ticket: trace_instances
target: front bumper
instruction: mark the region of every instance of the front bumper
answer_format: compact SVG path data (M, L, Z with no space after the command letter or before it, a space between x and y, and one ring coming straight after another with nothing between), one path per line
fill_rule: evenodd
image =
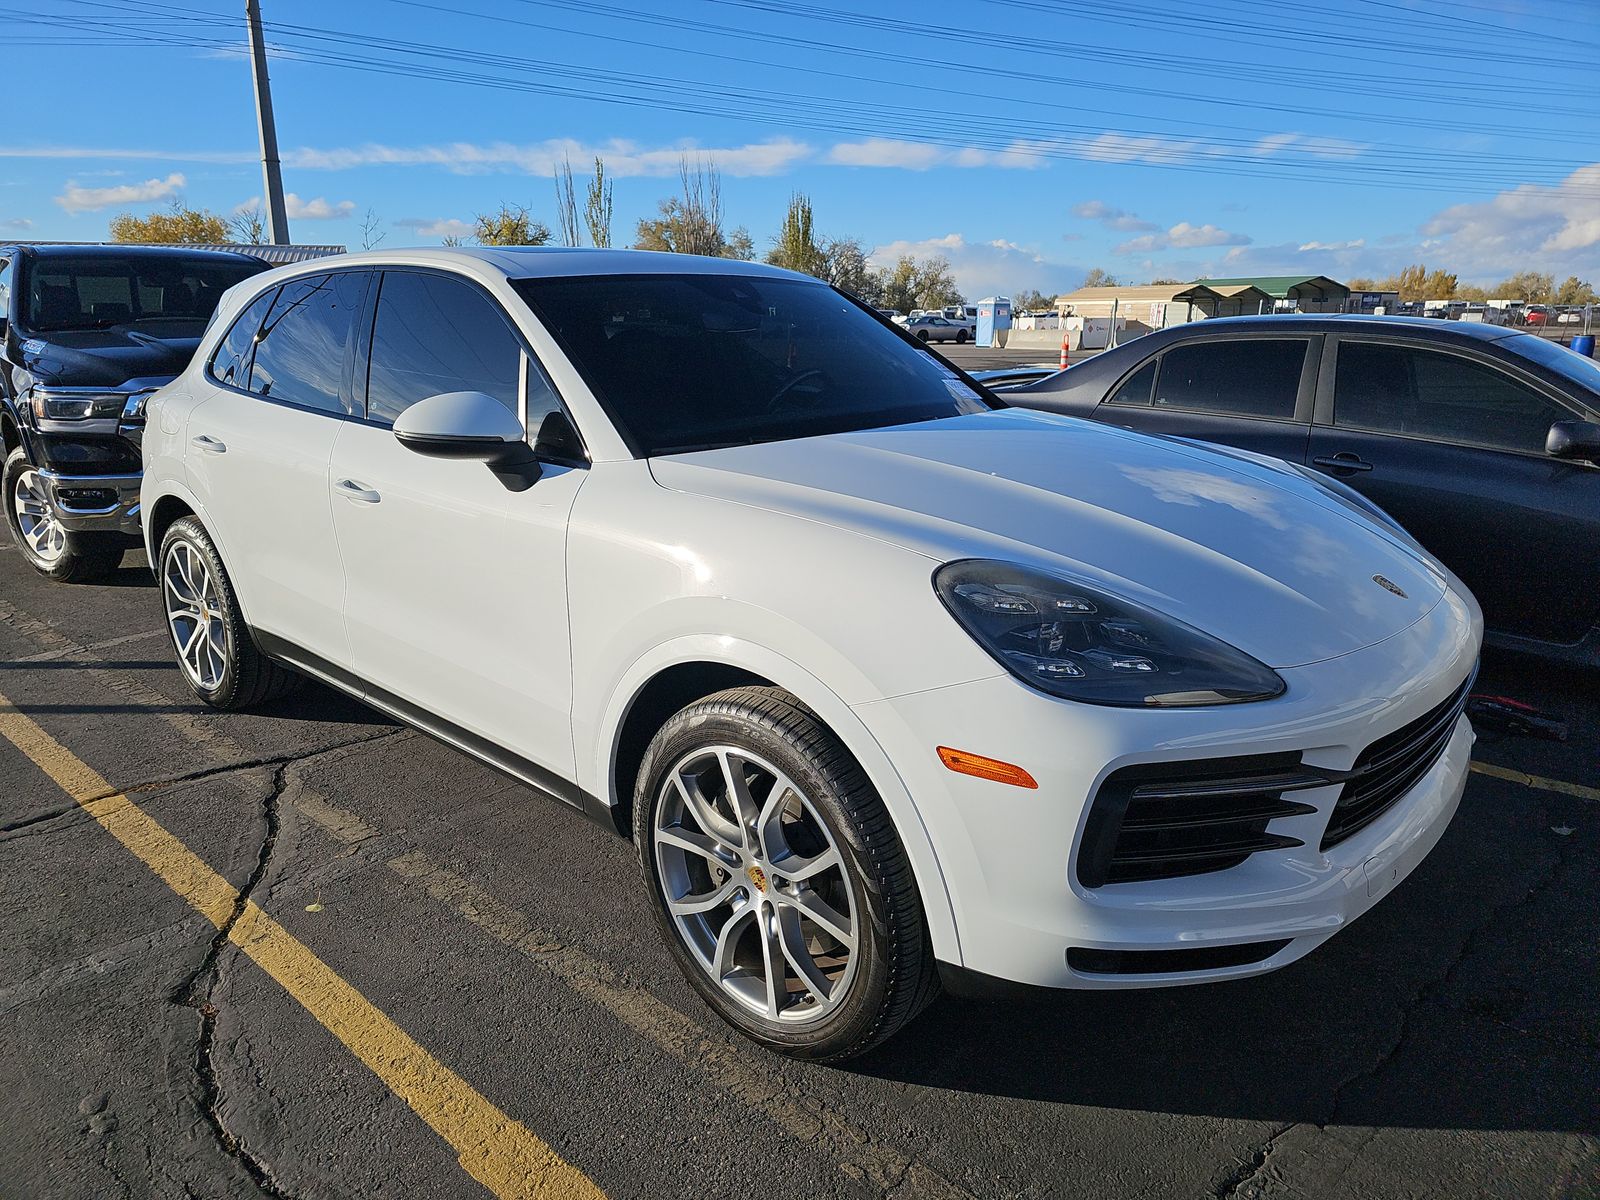
M42 468L38 471L57 517L66 530L77 532L114 532L138 538L141 534L140 499L141 474L75 475Z
M1322 663L1281 671L1289 690L1276 700L1235 706L1159 711L1112 709L1055 701L1006 676L860 705L858 711L899 769L933 842L956 920L961 968L1000 980L1056 988L1119 988L1203 982L1259 974L1297 960L1368 910L1416 867L1443 835L1465 788L1474 734L1460 718L1438 760L1382 817L1324 852L1318 849L1341 785L1294 793L1315 811L1274 821L1271 830L1300 838L1301 846L1257 852L1230 869L1178 878L1084 887L1074 869L1090 804L1109 773L1133 764L1297 751L1305 763L1342 772L1374 741L1410 723L1448 699L1472 672L1481 639L1481 619L1471 599L1451 588L1428 616L1382 642ZM942 744L1024 766L1040 785L1028 790L954 774L941 765L934 749ZM1102 952L1201 951L1172 961L1214 963L1196 969L1116 971L1082 969L1084 964L1117 960ZM1276 941L1284 944L1242 963L1228 948Z

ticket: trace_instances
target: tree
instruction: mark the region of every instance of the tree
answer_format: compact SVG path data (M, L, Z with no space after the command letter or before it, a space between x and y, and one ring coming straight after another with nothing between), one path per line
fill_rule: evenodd
M1353 291L1373 291L1378 290L1374 279L1367 277L1358 277L1349 281L1348 286Z
M1119 286L1119 281L1112 275L1097 267L1090 270L1080 286L1084 288L1095 287L1112 287Z
M233 217L227 221L228 230L234 242L252 245L264 244L266 235L265 218L261 204L257 202L237 209Z
M899 258L892 267L880 273L882 306L906 313L915 308L930 309L963 302L963 297L955 284L948 261L941 257L934 257L920 262L908 255Z
M755 251L753 240L746 226L740 226L727 235L720 257L742 261L754 261Z
M374 209L369 207L360 225L362 248L368 250L375 248L386 238L386 232L380 231L381 219Z
M588 186L584 216L592 244L596 247L609 248L611 244L611 231L613 210L612 195L612 182L605 177L603 160L597 155L595 161L595 173Z
M812 206L808 197L798 192L792 195L783 223L766 258L769 264L821 278L826 278L827 265L826 256L814 239Z
M867 261L865 249L858 239L844 237L836 237L828 239L820 248L825 266L821 277L831 284L874 306L880 306L882 290L879 273L872 270Z
M528 207L503 204L496 213L474 215L474 240L481 246L539 246L550 241L551 231L544 223L533 218Z
M1491 298L1487 290L1481 286L1473 285L1459 285L1456 290L1453 298L1473 302L1482 302Z
M730 238L722 227L721 180L713 160L698 158L692 160L686 155L680 161L680 194L660 201L658 218L639 220L634 248L718 257L754 257L747 232L737 231Z
M229 238L228 224L224 218L207 210L187 208L175 198L168 211L153 213L146 217L137 217L130 213L119 214L110 220L109 231L113 241L125 243L180 244L209 244L226 243Z
M1498 285L1494 290L1497 298L1519 299L1527 303L1548 303L1553 300L1555 289L1554 277L1547 273L1524 270L1513 275Z
M1574 276L1570 276L1556 289L1555 303L1566 305L1591 304L1600 300L1591 284Z
M1053 310L1055 306L1055 299L1035 289L1026 289L1014 295L1012 305L1013 311L1018 313L1042 310Z
M574 180L570 159L564 157L562 165L555 169L554 174L558 213L558 224L562 245L572 247L581 245Z
M1368 290L1397 292L1402 302L1435 299L1449 299L1455 296L1459 284L1458 275L1439 268L1431 271L1422 263L1408 265L1397 274L1378 281Z

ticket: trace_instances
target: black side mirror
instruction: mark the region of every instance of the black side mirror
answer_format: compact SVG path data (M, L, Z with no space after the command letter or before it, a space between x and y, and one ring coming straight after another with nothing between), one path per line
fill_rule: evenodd
M1578 459L1600 462L1600 423L1574 420L1555 421L1547 434L1546 451L1548 455L1559 458Z
M539 426L534 445L534 452L541 459L562 465L576 466L587 465L588 457L581 438L565 411L557 409L546 414Z

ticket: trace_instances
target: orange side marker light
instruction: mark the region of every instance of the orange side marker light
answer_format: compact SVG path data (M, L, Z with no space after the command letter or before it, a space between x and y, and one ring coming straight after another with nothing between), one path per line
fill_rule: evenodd
M1029 789L1037 789L1037 783L1028 771L1019 766L983 756L939 745L937 749L938 756L947 768L958 773Z

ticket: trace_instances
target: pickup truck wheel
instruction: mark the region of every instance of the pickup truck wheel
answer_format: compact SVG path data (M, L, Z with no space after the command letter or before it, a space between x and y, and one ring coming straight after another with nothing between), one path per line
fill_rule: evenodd
M123 547L108 545L94 534L64 529L56 516L43 480L20 446L6 457L3 474L3 487L7 520L17 547L31 567L48 578L62 582L84 582L106 575L118 566L123 556Z
M788 693L769 687L742 687L718 693L681 710L656 733L641 764L634 808L635 838L662 933L691 985L725 1022L771 1050L797 1058L835 1062L862 1054L894 1034L937 996L938 978L916 884L889 814L857 763L829 729Z
M170 635L181 671L191 690L206 704L224 710L244 709L290 692L303 682L303 677L266 657L258 649L247 627L222 560L203 525L191 515L177 520L165 534L158 556L157 577Z

